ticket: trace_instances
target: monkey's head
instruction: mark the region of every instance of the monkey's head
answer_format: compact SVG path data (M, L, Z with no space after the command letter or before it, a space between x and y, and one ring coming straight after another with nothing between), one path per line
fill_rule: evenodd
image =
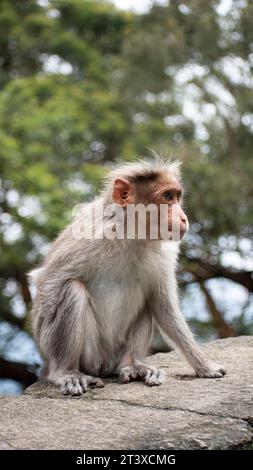
M134 225L135 238L144 238L139 236L140 228L145 225L146 239L169 239L178 240L182 239L189 227L188 219L182 207L182 201L183 191L180 174L180 162L165 162L158 160L150 162L143 161L124 165L111 172L107 180L107 189L110 189L112 202L125 210L125 219L128 225Z

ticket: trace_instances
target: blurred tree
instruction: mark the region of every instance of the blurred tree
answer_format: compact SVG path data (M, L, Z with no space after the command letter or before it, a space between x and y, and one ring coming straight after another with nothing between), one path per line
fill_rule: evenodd
M185 271L181 278L184 286L197 282L206 302L212 325L220 337L230 336L239 332L237 326L225 321L223 313L216 304L212 292L208 287L208 280L222 278L241 284L251 296L253 289L252 259L253 209L252 189L253 171L251 152L253 137L252 91L253 85L253 33L250 24L253 19L253 7L251 3L233 0L231 8L224 12L225 2L195 0L191 2L170 1L168 6L155 5L148 14L138 17L135 23L135 31L124 40L122 52L118 60L119 69L115 86L120 87L124 110L129 113L128 139L124 142L122 154L128 157L145 152L145 147L153 147L169 154L176 154L183 162L184 174L188 190L187 201L192 230L183 246L183 262Z
M112 70L111 57L119 53L129 18L106 3L90 1L52 1L48 6L35 1L6 1L0 3L0 128L0 241L1 247L0 270L0 319L30 333L28 316L31 300L26 274L30 267L37 263L47 247L48 241L54 237L70 217L70 211L76 203L93 196L104 171L96 162L116 159L127 131L127 123L121 112L121 104L117 90L110 87ZM14 364L6 360L6 343L1 351L5 359L0 362L0 376L14 378ZM17 381L26 369L17 364ZM26 373L23 382L34 379L34 375Z
M0 4L0 271L0 321L30 333L27 318L31 300L25 273L39 261L48 244L70 217L73 205L94 195L99 186L101 178L111 162L147 154L147 149L152 148L183 160L183 168L188 191L187 208L193 227L183 247L183 271L180 277L187 294L191 284L198 285L209 312L209 318L204 323L195 318L195 328L200 334L215 333L221 337L252 331L252 322L245 319L253 289L252 259L253 179L251 152L253 141L253 71L253 4L234 0L227 13L218 0L183 2L171 0L167 6L155 5L147 14L136 15L119 11L107 1L75 0L28 1L3 0ZM244 311L233 321L216 301L211 283L216 279L226 279L244 287L248 297ZM15 366L0 341L0 376L15 378ZM16 379L26 384L34 379L34 369L21 380L22 371L31 370L16 364Z

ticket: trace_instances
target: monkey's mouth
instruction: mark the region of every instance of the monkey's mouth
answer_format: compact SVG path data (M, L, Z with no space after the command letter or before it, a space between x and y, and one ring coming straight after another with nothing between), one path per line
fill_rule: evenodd
M187 232L188 230L189 229L185 226L180 225L180 228L178 229L173 229L171 225L168 226L168 231L170 235L171 233L171 239L176 240L182 240Z
M180 229L180 240L182 240L187 232L187 230L183 230L181 231Z

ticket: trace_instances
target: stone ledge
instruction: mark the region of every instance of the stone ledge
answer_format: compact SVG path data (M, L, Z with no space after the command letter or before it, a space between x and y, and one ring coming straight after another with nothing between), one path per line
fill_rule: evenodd
M113 380L107 380L105 389L93 389L81 397L62 397L56 387L45 381L38 382L27 389L24 396L0 396L1 417L0 424L0 449L207 449L252 448L253 439L253 337L244 337L214 341L202 347L209 359L225 364L228 373L223 379L197 379L190 369L176 352L156 354L150 358L150 363L165 368L167 379L165 384L159 387L150 388L139 382L122 385Z

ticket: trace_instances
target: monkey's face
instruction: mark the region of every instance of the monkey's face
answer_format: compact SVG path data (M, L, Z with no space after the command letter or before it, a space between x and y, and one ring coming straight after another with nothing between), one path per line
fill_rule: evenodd
M159 183L158 191L155 194L155 201L159 209L160 219L160 228L163 224L167 225L168 231L173 234L173 238L176 237L182 239L189 228L189 224L188 219L182 207L182 196L183 192L181 184L175 179L164 180Z
M188 219L180 203L175 203L170 206L168 206L168 228L169 232L177 231L178 229L179 233L180 239L181 240L189 229L189 224Z
M134 223L134 237L144 239L142 235L140 238L140 227L143 235L143 227L145 229L145 236L148 240L153 239L162 240L162 239L179 241L183 238L189 227L188 219L182 208L182 195L183 191L180 182L172 175L166 174L155 178L132 182L120 179L116 180L114 185L113 200L125 208L127 213L126 218L128 225ZM134 206L134 211L128 211L129 206Z
M178 241L182 239L189 228L189 224L188 219L182 207L182 201L183 191L182 186L178 180L172 175L165 175L152 182L141 186L141 192L137 185L136 191L137 195L137 200L147 206L154 205L157 211L158 216L157 220L153 217L153 224L158 224L158 239L172 239ZM146 225L147 223L147 234L150 235L150 231L152 228L151 212L147 212Z

